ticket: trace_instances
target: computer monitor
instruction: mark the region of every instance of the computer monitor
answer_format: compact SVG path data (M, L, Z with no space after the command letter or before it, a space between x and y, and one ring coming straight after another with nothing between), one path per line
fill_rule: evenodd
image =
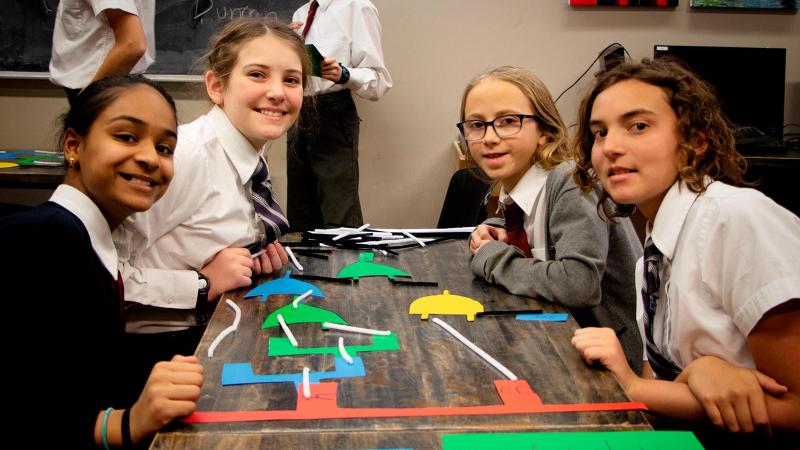
M654 58L672 57L680 60L714 87L723 110L735 128L756 128L766 135L779 141L782 139L784 111L786 48L758 48L663 45L654 45Z

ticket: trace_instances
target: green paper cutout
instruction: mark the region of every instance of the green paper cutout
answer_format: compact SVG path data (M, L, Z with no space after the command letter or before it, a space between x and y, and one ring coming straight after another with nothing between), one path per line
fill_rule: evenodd
M317 347L301 348L292 346L288 338L282 337L270 337L268 344L268 356L287 356L317 354L329 354L341 357L338 347ZM372 345L350 346L344 346L349 355L354 357L360 352L369 352L399 350L399 345L396 333L385 336L374 335Z
M373 263L374 255L370 252L362 252L359 256L359 262L354 263L344 267L338 274L336 278L350 278L357 281L360 277L381 276L385 276L390 279L394 279L395 276L411 278L411 275L398 269L381 264Z
M282 315L284 320L287 324L302 323L321 323L328 322L346 325L349 323L335 313L328 310L305 304L300 302L296 308L290 303L274 311L266 318L261 327L263 329L275 327L280 325L277 318L278 314Z
M442 435L442 450L462 450L480 448L502 448L506 450L529 449L534 448L538 450L565 450L570 449L593 450L670 450L674 449L691 450L703 450L702 446L691 432L683 431L619 431L615 432L561 432L529 433L480 433Z

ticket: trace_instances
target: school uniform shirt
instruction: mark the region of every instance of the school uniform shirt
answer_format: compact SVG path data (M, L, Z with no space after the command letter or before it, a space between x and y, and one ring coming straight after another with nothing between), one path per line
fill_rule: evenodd
M197 301L199 271L221 250L228 247L245 247L260 241L264 230L252 204L251 178L256 169L262 149L256 149L232 124L221 108L214 106L207 114L178 129L178 144L174 156L174 177L165 195L147 211L133 215L116 230L114 237L120 256L120 265L125 283L126 301L135 303L126 307L126 328L128 332L150 333L182 330L195 323L194 309Z
M519 206L524 215L523 225L533 257L542 260L547 260L545 233L546 202L541 200L545 196L547 178L549 171L538 165L533 165L522 177L510 193L505 192L505 188L501 186L498 205L498 211L513 203Z
M142 73L155 61L155 35L154 30L155 0L60 0L57 9L53 33L51 60L49 66L50 80L58 85L73 89L81 89L87 86L105 59L115 42L114 32L106 18L105 11L115 9L139 16L146 39L146 52L133 68L130 73Z
M574 163L566 161L547 173L539 201L543 213L538 219L534 217L534 245L543 249L545 258L526 258L522 252L505 242L493 241L487 243L472 257L471 270L477 276L507 289L512 294L531 297L565 306L581 326L608 327L621 332L620 341L631 366L637 373L641 372L643 349L635 318L636 308L636 284L631 269L642 254L642 247L629 220L623 217L610 224L604 222L597 214L599 186L585 195L572 179ZM543 222L544 244L540 245L535 237L538 220ZM483 223L504 227L502 219L492 218ZM524 176L541 183L539 171ZM534 205L535 199L519 199L520 203Z
M739 188L708 179L708 189L702 194L693 193L682 182L676 182L664 197L652 226L648 225L648 235L663 255L659 266L660 290L653 326L654 340L659 349L679 366L684 367L700 356L713 355L740 367L754 368L755 364L746 342L747 337L766 312L788 300L800 297L800 219L755 189ZM639 326L643 328L642 277L642 259L636 265Z
M4 420L4 429L12 430L42 448L94 448L94 425L98 413L107 407L122 408L130 406L125 400L135 396L127 392L120 374L123 326L117 284L116 256L108 224L96 205L81 192L67 185L59 185L49 201L28 211L0 219L0 233L5 239L0 265L0 283L3 287L5 321L1 331L5 349L6 366L10 367L4 404L12 412Z
M350 79L341 85L315 75L306 91L306 95L316 95L335 92L344 89L350 89L355 95L375 102L392 87L392 79L385 65L381 43L381 28L377 9L369 0L318 0L319 5L313 21L305 40L306 44L314 44L325 58L334 58L350 71ZM305 24L310 6L310 2L299 8L293 15L293 22L301 22ZM295 31L302 35L302 26Z

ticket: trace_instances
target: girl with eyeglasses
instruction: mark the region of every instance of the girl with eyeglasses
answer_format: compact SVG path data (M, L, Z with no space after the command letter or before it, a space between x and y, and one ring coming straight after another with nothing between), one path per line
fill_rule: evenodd
M635 320L635 283L630 271L641 254L641 246L629 220L625 219L609 224L599 218L596 211L597 192L582 193L573 180L574 158L567 146L566 128L545 85L527 69L503 66L480 75L470 82L463 94L459 129L469 149L468 158L501 187L499 202L505 219L490 219L476 228L470 239L471 267L474 274L513 293L566 306L581 326L605 326L617 330L630 363L638 371L642 365L643 347Z

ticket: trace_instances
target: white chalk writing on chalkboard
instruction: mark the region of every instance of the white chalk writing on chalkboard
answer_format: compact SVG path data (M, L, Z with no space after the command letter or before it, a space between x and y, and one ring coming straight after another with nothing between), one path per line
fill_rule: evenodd
M156 5L156 62L148 69L148 73L185 75L199 72L195 64L205 51L210 37L221 24L235 18L249 16L266 16L289 22L294 11L307 0L157 0ZM0 7L4 13L0 15L0 71L19 72L48 72L53 28L58 0L0 0Z

